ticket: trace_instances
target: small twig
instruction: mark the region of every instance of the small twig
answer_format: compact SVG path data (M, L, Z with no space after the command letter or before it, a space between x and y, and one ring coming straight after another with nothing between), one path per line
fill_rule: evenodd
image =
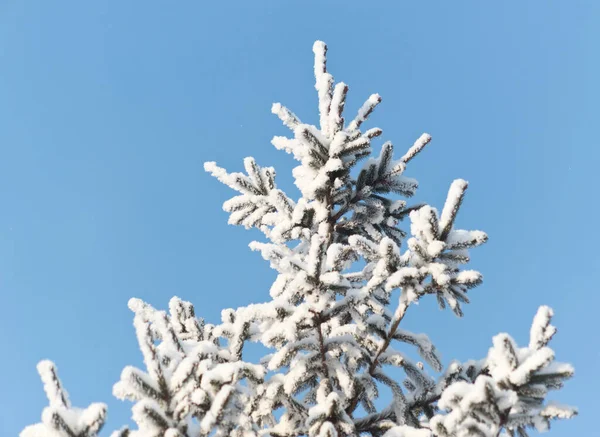
M347 212L348 212L350 205L351 205L361 199L357 192L357 194L356 195L352 197L349 201L340 208L335 215L331 217L330 221L333 225L334 224Z
M383 345L379 350L369 368L369 374L372 374L378 365L378 361L382 353L386 351L390 344L392 339L395 334L397 329L405 314L408 307L407 303L402 303L398 310L399 314L395 321L393 322L387 335Z
M313 310L308 310L315 315L314 319L315 327L317 332L319 344L319 348L321 359L322 368L324 376L326 379L328 384L331 385L328 369L326 362L326 353L323 336L321 328L322 319L320 314Z

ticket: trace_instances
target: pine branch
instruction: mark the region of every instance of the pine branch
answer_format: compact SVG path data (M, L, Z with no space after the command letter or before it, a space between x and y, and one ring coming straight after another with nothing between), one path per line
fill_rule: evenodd
M376 369L379 364L379 360L381 356L388 348L408 308L408 304L402 302L397 310L395 319L392 323L383 343L376 354L367 371L370 376L373 376ZM359 391L352 399L349 405L346 409L347 414L351 414L356 409L363 391Z
M395 415L392 403L382 410L382 411L368 415L362 418L358 419L354 421L355 426L358 432L368 432L370 428L379 423L385 420L395 420Z

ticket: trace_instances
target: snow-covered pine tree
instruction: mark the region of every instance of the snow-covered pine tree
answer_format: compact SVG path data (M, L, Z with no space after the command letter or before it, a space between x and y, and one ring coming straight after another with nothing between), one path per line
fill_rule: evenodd
M408 205L404 199L413 196L418 182L404 175L407 165L431 141L424 133L402 157L394 160L392 143L384 143L378 156L372 158L371 140L383 134L379 128L360 129L381 100L377 94L371 95L349 123L342 117L348 85L334 82L326 67L326 45L318 40L313 47L320 119L319 127L306 124L284 106L274 103L272 110L292 132L292 138L274 137L272 145L293 155L299 164L292 172L301 197L294 200L275 185L275 169L259 166L252 157L244 159L245 173L229 173L210 161L204 168L240 194L225 202L224 209L230 213L229 223L262 230L268 242L251 243L278 273L268 302L223 311L220 324L210 325L195 317L193 305L173 297L168 315L135 298L129 303L147 371L126 366L113 392L119 398L134 401L133 414L138 430L121 429L113 437L198 437L202 436L329 437L365 435L391 437L527 436L527 429L547 430L552 419L573 417L577 410L546 401L547 394L573 375L572 366L555 362L548 343L557 330L551 325L552 309L542 306L533 320L528 347L518 348L508 333L496 336L486 358L464 363L452 362L444 369L436 349L426 335L407 331L400 326L405 314L419 300L433 294L442 308L449 307L458 317L463 315L462 305L468 303L467 291L481 283L481 273L462 268L469 260L468 250L486 242L486 233L455 229L455 221L468 185L463 179L452 182L441 215L431 205ZM52 364L43 361L39 367L51 403L42 416L42 423L26 428L20 437L94 437L104 423L105 407L96 404L83 411L71 408ZM258 342L273 352L254 364L242 361L242 349L247 342ZM430 376L421 362L415 363L400 349L412 346L439 377ZM384 386L390 389L389 405L379 409L374 405ZM403 381L394 376L391 368L403 369Z

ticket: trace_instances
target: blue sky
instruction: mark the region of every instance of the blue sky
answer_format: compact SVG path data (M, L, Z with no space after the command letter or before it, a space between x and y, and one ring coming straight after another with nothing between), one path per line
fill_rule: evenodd
M281 101L307 121L318 121L312 74L312 42L320 38L329 44L329 67L336 78L351 85L346 110L354 111L372 91L384 97L368 127L380 126L401 154L423 131L433 135L432 143L407 172L422 184L417 197L441 208L449 183L458 176L471 182L458 226L486 230L491 241L472 253L473 266L485 274L485 284L474 291L463 320L438 310L432 301L422 303L406 318L407 327L430 334L445 360L484 357L495 333L506 331L525 344L532 317L540 303L554 307L559 332L553 343L559 360L573 362L577 375L555 399L580 406L580 418L553 426L552 436L585 435L593 428L600 357L597 315L599 266L597 171L600 156L596 131L600 117L599 1L409 2L289 2L27 1L5 0L0 3L0 342L1 346L0 435L14 436L26 425L37 421L46 402L34 365L43 357L54 360L76 406L99 400L109 404L109 420L102 436L130 421L130 404L113 399L111 390L125 364L141 365L127 300L134 295L164 309L173 294L196 303L197 313L217 322L221 309L266 300L274 272L246 244L258 235L228 226L221 205L232 193L202 171L203 161L214 160L231 170L240 170L243 157L253 155L261 165L275 165L280 185L293 191L290 157L270 146L270 137L287 133L270 110L271 103Z

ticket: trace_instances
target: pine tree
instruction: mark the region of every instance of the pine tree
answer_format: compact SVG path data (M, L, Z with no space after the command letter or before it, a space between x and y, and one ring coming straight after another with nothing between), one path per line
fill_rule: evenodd
M268 241L250 243L277 272L268 302L222 311L221 324L209 325L196 317L192 304L173 297L166 314L135 298L129 302L146 371L127 366L113 390L116 397L134 401L133 414L138 430L120 429L112 437L287 436L333 437L366 435L392 437L527 436L527 429L547 430L552 419L573 417L577 410L547 401L548 391L559 387L574 374L571 365L554 362L554 352L547 345L557 330L551 325L552 309L542 306L533 320L529 346L520 349L508 334L497 334L486 358L476 361L450 363L445 369L436 348L425 334L409 332L400 326L407 311L421 299L433 294L442 309L448 307L460 318L469 299L466 292L482 283L481 273L463 268L469 261L469 250L488 241L485 232L456 229L456 219L469 184L460 178L451 184L441 213L427 204L408 205L407 200L417 191L417 181L404 175L407 166L432 139L425 133L398 159L394 159L392 142L384 143L378 156L372 156L371 141L383 133L379 128L360 130L382 99L374 93L348 123L343 115L348 85L335 82L326 67L326 45L316 41L314 70L319 106L319 127L306 124L280 103L271 109L292 132L292 137L273 137L272 145L292 155L299 163L292 173L301 195L296 201L276 186L274 168L259 166L252 157L244 159L245 173L230 173L209 161L204 169L239 193L224 204L230 223L260 230ZM39 367L50 402L40 424L25 428L21 437L94 437L104 424L105 408L97 403L82 411L72 408L51 364L43 361ZM242 351L247 342L258 342L272 352L257 363L243 362ZM401 349L411 346L439 377L432 376L421 362L413 362ZM391 393L389 405L379 410L374 403L387 390ZM404 379L399 381L393 369L403 370Z

